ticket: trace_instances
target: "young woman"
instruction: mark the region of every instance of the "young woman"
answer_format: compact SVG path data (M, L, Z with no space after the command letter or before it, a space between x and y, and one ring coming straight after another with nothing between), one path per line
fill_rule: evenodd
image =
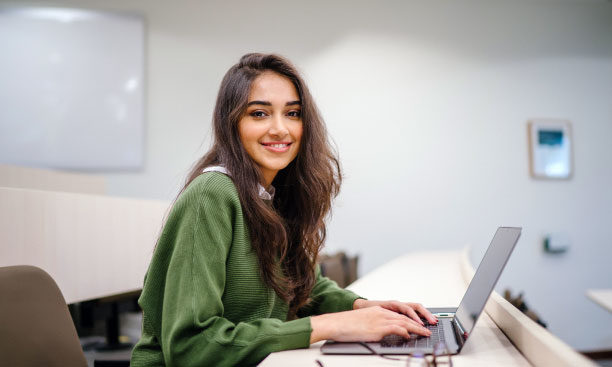
M337 286L333 281L321 276L316 260L325 238L325 219L330 210L332 198L338 193L341 180L339 164L328 143L325 125L303 80L287 60L276 55L247 54L227 72L221 84L214 112L214 144L210 151L196 164L169 215L159 240L147 274L139 304L143 310L143 334L132 355L131 366L254 366L273 351L308 347L312 343L326 339L342 341L375 341L390 333L409 337L409 332L428 335L418 314L433 323L437 319L419 304L390 301L369 301Z

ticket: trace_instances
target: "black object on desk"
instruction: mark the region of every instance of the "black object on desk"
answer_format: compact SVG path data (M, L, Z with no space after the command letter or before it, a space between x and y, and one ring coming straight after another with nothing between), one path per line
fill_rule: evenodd
M123 343L119 341L120 331L119 317L121 312L132 311L139 311L137 300L142 290L133 291L71 305L71 310L78 332L81 337L94 334L99 331L96 324L97 321L104 320L104 328L105 342L97 341L83 344L83 350L112 351L128 349L134 346L130 343Z

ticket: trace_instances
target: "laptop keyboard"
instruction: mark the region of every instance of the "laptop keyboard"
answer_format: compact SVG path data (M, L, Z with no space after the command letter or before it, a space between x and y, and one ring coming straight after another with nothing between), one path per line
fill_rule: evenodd
M392 334L384 337L380 342L382 347L421 349L432 348L440 341L444 341L444 332L443 323L439 322L436 324L430 324L425 321L425 327L431 331L431 336L428 337L412 334L409 340L401 336Z

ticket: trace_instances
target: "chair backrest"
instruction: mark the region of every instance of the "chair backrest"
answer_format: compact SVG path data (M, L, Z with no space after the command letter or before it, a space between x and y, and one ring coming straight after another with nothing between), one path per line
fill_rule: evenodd
M26 367L35 366L88 366L84 355L73 323L63 296L55 281L42 269L32 266L11 266L0 268L0 363L4 366L22 366Z
M350 257L346 255L346 253L342 251L332 255L321 254L318 259L322 275L334 280L340 287L345 288L356 280L357 280L357 268L358 256Z

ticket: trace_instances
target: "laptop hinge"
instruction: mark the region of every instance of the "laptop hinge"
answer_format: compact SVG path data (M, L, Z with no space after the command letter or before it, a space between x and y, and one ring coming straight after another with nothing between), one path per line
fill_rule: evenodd
M455 314L455 316L452 321L453 328L456 338L455 338L458 344L459 344L459 348L457 349L461 350L467 339L468 335L468 333L463 329Z

